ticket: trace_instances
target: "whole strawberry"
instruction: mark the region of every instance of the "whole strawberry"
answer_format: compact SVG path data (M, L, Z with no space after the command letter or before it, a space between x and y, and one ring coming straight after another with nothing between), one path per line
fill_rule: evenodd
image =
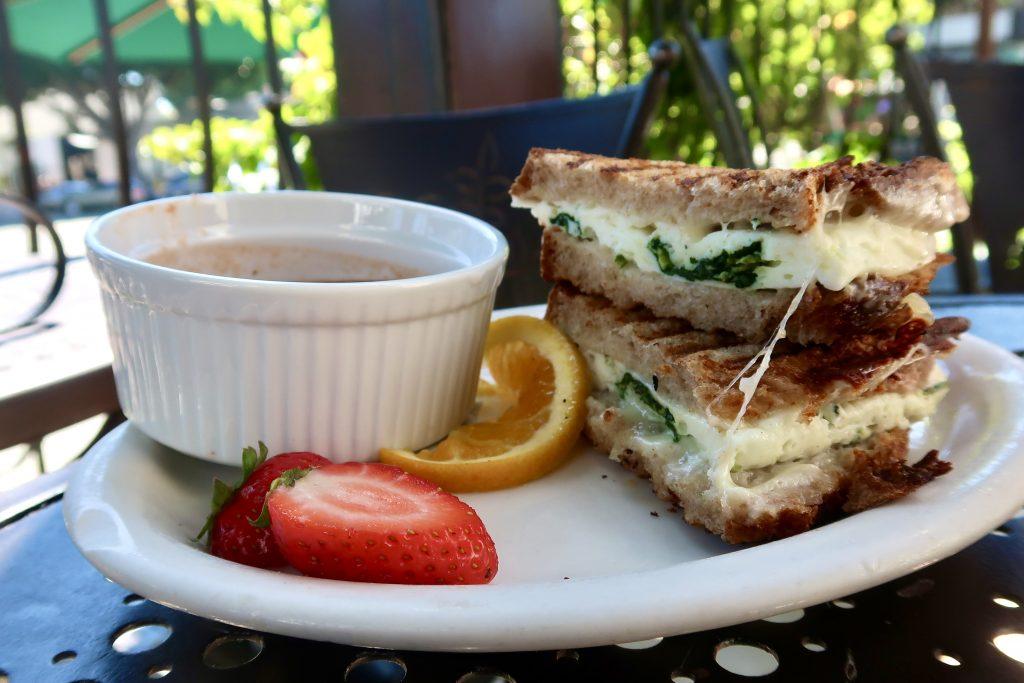
M213 555L236 562L256 567L269 568L284 566L286 562L279 551L269 530L251 524L259 516L271 484L286 471L321 467L331 462L325 458L312 452L296 452L280 454L268 459L266 445L259 441L259 451L251 447L244 448L242 456L243 470L242 480L233 487L215 478L211 513L196 539L198 541L208 534L210 551Z
M298 470L286 472L272 487L267 499L267 520L279 550L290 565L306 575L354 581L414 584L481 584L491 582L499 566L494 544L476 512L467 504L432 483L393 466L376 463L345 463L328 465L308 472Z

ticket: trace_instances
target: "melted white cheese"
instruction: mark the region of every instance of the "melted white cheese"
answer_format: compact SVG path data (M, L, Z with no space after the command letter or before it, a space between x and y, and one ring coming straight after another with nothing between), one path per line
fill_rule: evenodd
M670 246L674 262L680 265L688 264L690 258L701 259L715 256L724 250L734 251L760 239L763 259L777 261L778 265L758 269L758 279L751 289L795 288L812 275L825 287L832 290L841 289L857 278L869 274L895 276L910 272L933 260L935 253L935 241L932 233L894 225L869 214L835 223L825 223L804 233L743 227L735 229L725 226L693 226L655 222L651 224L597 207L570 203L554 204L543 202L525 204L516 200L515 205L529 207L533 215L544 225L549 225L552 217L563 211L578 219L585 234L625 258L642 271L660 272L656 259L646 245L655 236ZM732 285L710 281L702 281L708 284L727 287Z
M730 435L736 430L744 417L755 392L770 364L772 354L777 343L787 335L786 326L802 300L805 293L813 278L813 273L804 280L799 289L792 299L783 317L780 321L771 339L744 367L718 395L710 402L707 410L709 414L714 405L738 382L738 388L744 396L741 406L729 430ZM747 370L760 360L754 373L749 376L745 376Z
M663 396L654 389L651 378L631 371L618 361L601 354L585 351L595 391L617 393L615 385L627 371L645 385L658 400L673 413L679 432L690 436L674 444L668 432L651 430L653 419L641 411L624 410L625 415L645 427L637 431L637 437L655 445L680 468L685 468L687 459L700 458L710 465L728 461L730 469L749 469L805 459L837 445L861 441L876 432L909 427L910 423L931 415L946 391L941 385L946 376L936 365L928 382L929 389L907 394L887 393L876 394L842 404L825 406L821 414L806 420L800 417L802 405L773 412L765 418L732 426L714 415L701 414Z

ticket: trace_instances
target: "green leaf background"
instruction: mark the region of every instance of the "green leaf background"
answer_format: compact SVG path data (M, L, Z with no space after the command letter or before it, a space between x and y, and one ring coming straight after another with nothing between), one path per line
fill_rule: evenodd
M901 100L902 82L894 72L892 52L884 41L885 32L894 24L925 25L935 9L929 0L703 0L689 3L663 3L663 36L677 39L686 8L704 36L728 38L752 74L768 133L766 141L753 134L757 160L762 164L796 167L826 162L850 153L856 159L893 160L894 141L912 141L917 123ZM655 37L653 0L560 0L563 28L565 96L584 97L640 81L650 68L646 48ZM336 88L330 27L323 0L280 0L275 5L274 28L289 97L285 109L286 120L320 122L335 116ZM258 190L276 184L276 156L270 118L265 112L254 120L215 117L212 123L217 189ZM646 145L650 157L710 165L723 163L699 107L686 64L678 64ZM156 128L139 143L139 154L198 174L202 169L201 132L199 121ZM200 19L215 11L224 22L239 22L259 40L264 40L260 3L249 0L200 0ZM972 186L968 160L955 119L947 111L939 127L948 144L949 157L966 191ZM754 130L750 97L744 97L738 73L732 78L749 130ZM315 182L315 170L307 157L308 141L298 140L295 152ZM180 19L185 22L184 0L173 0ZM911 43L919 48L924 39L914 33ZM631 28L628 40L624 39L623 24ZM764 142L776 152L768 159Z

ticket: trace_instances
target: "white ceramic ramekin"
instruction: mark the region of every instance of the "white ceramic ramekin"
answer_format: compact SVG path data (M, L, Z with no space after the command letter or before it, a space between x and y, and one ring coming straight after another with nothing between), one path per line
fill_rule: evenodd
M149 436L171 448L211 461L238 464L242 447L262 439L275 452L310 449L335 460L374 459L380 446L418 448L438 440L466 417L474 399L487 327L509 248L498 230L475 218L438 207L393 199L334 193L280 192L276 193L195 195L134 205L103 216L92 225L86 237L88 256L100 282L114 359L114 371L121 407L134 424ZM400 280L354 283L315 283L259 281L192 273L154 265L138 258L162 246L226 237L279 238L283 235L306 242L342 237L359 244L358 253L416 266L418 260L450 264L445 272Z

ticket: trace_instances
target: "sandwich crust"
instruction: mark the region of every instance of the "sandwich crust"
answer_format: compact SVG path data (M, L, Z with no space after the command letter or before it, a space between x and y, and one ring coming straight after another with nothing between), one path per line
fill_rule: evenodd
M609 408L591 397L588 401L588 418L584 431L596 447L628 469L650 480L655 495L681 508L687 522L720 536L729 543L760 542L793 535L836 517L883 504L902 497L952 468L933 451L913 465L907 464L908 440L906 430L892 430L876 434L853 446L838 446L796 463L806 466L802 477L788 481L780 477L784 468L773 466L730 474L737 490L719 489L707 468L693 467L686 477L669 476L669 462L646 442L636 439L629 424L615 408Z
M611 305L607 300L582 294L563 283L555 287L549 298L546 317L585 350L604 354L647 376L656 376L666 393L696 412L708 412L724 420L734 420L744 398L737 386L726 389L748 361L759 351L762 345L745 343L729 333L698 331L681 319L659 318L646 309L621 310ZM841 403L877 391L906 393L924 389L936 356L953 348L950 340L966 329L967 323L962 317L937 320L931 332L927 321L915 317L894 332L854 335L830 346L802 346L780 341L744 415L745 420L757 420L779 409L799 405L808 419L829 403Z
M584 292L609 299L615 306L626 309L642 306L663 317L683 318L698 329L727 331L751 342L763 341L773 333L797 291L793 289L747 290L688 281L630 267L621 268L615 264L612 250L596 242L577 239L556 228L546 228L543 233L541 249L541 275L550 282L568 282ZM926 294L936 271L953 258L940 253L931 263L904 275L887 277L873 275L860 278L841 290L833 291L815 283L809 288L787 327L787 338L799 344L829 343L858 332L894 329L905 323L911 314L903 299L910 293Z
M936 158L920 157L896 167L873 162L852 163L852 156L812 168L751 170L702 167L681 162L610 158L578 152L533 148L510 192L516 203L571 201L605 208L649 222L706 226L756 220L775 229L804 233L824 221L828 212L835 211L845 217L856 217L868 212L899 226L934 232L942 230L968 217L967 203L949 166Z

